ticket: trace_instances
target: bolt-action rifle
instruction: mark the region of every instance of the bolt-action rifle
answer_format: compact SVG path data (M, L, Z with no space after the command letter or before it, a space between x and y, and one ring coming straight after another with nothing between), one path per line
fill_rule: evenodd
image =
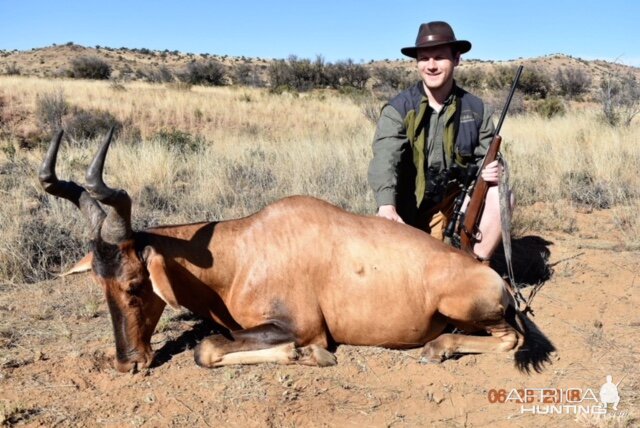
M519 66L502 112L495 130L494 136L480 168L474 165L469 165L466 176L461 183L462 190L454 202L453 214L445 231L445 240L455 246L471 253L475 243L480 240L478 227L484 206L486 196L489 185L481 178L481 170L497 159L501 143L500 131L524 66ZM465 213L460 212L466 195L471 195Z

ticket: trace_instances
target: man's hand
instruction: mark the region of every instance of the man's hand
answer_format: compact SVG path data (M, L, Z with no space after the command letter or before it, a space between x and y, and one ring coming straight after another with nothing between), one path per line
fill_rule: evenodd
M497 159L489 164L482 170L481 175L482 179L489 185L495 185L499 183L501 173L499 164Z
M378 210L377 216L386 218L387 219L404 224L405 224L401 217L397 213L395 206L391 205L381 205Z

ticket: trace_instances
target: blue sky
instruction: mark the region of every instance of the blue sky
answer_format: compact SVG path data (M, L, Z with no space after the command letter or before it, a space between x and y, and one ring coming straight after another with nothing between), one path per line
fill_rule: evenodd
M314 58L319 54L330 62L350 58L356 61L401 58L400 48L413 45L420 22L444 20L452 24L458 38L472 41L473 47L466 58L490 60L525 58L562 53L586 59L604 59L640 67L640 0L593 0L483 1L461 0L454 1L380 0L356 1L340 0L307 1L303 0L147 1L90 1L0 0L0 49L22 50L72 42L86 46L122 47L269 58L285 58L292 54L305 58Z

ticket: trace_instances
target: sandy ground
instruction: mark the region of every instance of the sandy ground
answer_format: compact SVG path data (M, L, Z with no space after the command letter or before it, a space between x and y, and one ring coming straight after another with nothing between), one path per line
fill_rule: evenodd
M534 282L544 283L534 300L535 321L559 349L544 373L528 375L516 371L511 354L469 355L434 366L418 363L419 350L397 351L375 348L340 346L337 350L338 366L326 368L267 365L200 369L193 361L192 347L210 332L211 325L184 312L166 311L152 340L157 356L154 368L134 374L118 374L112 367L113 341L108 311L102 293L87 274L36 284L3 284L0 296L0 422L9 425L54 426L285 426L495 426L524 427L544 425L555 426L637 426L640 407L638 342L640 329L639 251L626 251L613 230L607 211L579 215L578 230L575 234L545 233L523 237L515 241L517 280L529 284L524 290L526 296ZM566 396L555 404L543 403L536 388L580 390L582 406L593 405L608 374L618 386L620 404L603 416L573 414ZM525 390L534 395L530 403L519 403L512 390ZM561 414L532 414L532 410L543 411L551 406L561 407Z

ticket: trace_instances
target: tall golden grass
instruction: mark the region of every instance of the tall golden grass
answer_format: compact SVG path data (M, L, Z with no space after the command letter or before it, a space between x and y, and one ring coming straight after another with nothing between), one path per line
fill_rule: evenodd
M274 94L262 89L227 87L185 89L142 83L127 83L124 91L102 81L50 80L25 77L0 77L1 118L5 118L0 130L0 226L0 281L36 281L73 262L86 250L87 228L73 205L44 195L37 181L37 169L44 153L44 145L27 151L19 148L16 136L22 128L37 127L35 112L38 96L61 90L70 105L88 109L103 109L139 130L140 141L115 143L108 157L105 180L111 185L125 188L134 200L134 227L141 228L158 224L227 219L248 215L274 200L291 194L308 194L322 198L355 212L372 214L376 208L366 177L374 126L365 116L358 99L328 91L299 94ZM517 233L538 233L548 229L571 231L575 226L573 219L576 204L600 208L609 207L627 245L640 243L640 223L636 215L640 198L640 179L632 167L640 163L640 129L636 127L616 129L602 125L595 110L572 110L566 116L549 119L528 115L508 117L503 130L503 149L511 167L512 183L520 203L514 220ZM82 182L84 173L98 145L95 141L63 146L59 155L58 177ZM191 150L170 146L156 137L160 131L179 131L199 138L198 146Z

